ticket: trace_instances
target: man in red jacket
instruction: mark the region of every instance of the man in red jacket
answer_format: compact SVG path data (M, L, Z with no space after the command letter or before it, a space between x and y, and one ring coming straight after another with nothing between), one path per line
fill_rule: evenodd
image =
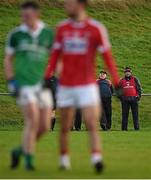
M127 131L128 121L129 111L131 107L133 118L134 128L135 130L139 130L139 126L138 111L138 101L140 100L141 96L141 85L138 79L132 75L132 71L130 67L126 67L124 71L125 75L125 77L124 78L120 80L119 86L122 88L123 92L123 96L121 97L122 109L122 128L123 132L125 130Z

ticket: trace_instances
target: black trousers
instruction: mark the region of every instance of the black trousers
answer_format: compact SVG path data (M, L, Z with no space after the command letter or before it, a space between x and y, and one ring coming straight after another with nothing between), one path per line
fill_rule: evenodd
M102 111L103 109L102 116L100 122L100 124L102 128L102 129L106 130L111 129L112 121L112 101L111 97L104 97L100 98L102 99Z
M127 130L128 128L128 120L130 108L131 108L133 119L134 128L135 130L139 130L139 125L138 110L138 102L137 100L131 101L122 100L121 102L122 104L122 130Z
M75 130L79 131L80 129L81 131L82 118L82 114L80 109L77 109L76 111L74 124Z

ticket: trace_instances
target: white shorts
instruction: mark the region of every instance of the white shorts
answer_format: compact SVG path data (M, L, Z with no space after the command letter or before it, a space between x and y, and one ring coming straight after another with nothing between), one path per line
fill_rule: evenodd
M42 108L47 107L51 107L49 108L53 107L53 104L52 95L50 91L51 90L43 89L41 85L42 84L36 84L38 85L30 86L23 86L20 90L18 100L17 98L17 103L21 106L25 106L29 104L30 103L35 103L40 107Z
M82 108L85 107L99 105L100 103L100 96L98 86L95 84L89 84L91 85L86 85L74 87L60 86L58 87L57 98L57 105L59 108L70 107Z

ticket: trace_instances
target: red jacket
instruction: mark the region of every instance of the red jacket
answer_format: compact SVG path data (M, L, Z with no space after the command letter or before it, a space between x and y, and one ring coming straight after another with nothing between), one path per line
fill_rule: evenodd
M124 78L120 80L120 85L123 90L123 94L124 92L123 96L128 97L134 97L139 96L139 93L138 92L136 83L135 78L133 75L130 79Z

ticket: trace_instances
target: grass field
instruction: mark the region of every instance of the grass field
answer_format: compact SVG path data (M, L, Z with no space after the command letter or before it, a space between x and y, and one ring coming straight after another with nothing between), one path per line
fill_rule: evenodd
M36 172L28 173L23 169L23 162L17 171L11 171L9 168L9 153L12 147L19 144L20 140L21 130L23 126L23 119L19 109L15 104L15 100L10 97L4 96L0 96L0 178L151 178L151 102L151 97L143 97L140 103L140 118L141 132L135 132L131 130L133 129L131 116L130 119L129 132L120 132L121 120L121 110L119 101L114 98L113 101L113 122L112 131L108 132L102 133L104 152L104 159L106 167L104 173L101 175L95 175L89 163L89 152L87 144L87 132L83 130L82 132L71 132L71 152L73 167L71 171L67 172L60 172L57 165L58 153L58 125L54 132L49 134L42 139L38 145L35 159L37 168ZM142 84L144 93L151 93L151 19L151 0L93 0L93 6L88 9L89 14L106 25L109 31L110 37L113 47L113 52L118 64L120 75L123 76L123 67L130 65L133 69L134 74L139 77ZM4 76L3 64L5 40L8 32L20 23L18 3L23 0L1 0L0 3L0 92L7 92L6 84ZM60 3L58 4L56 0L40 0L42 7L42 17L44 21L54 29L57 23L65 18L64 12ZM99 57L97 60L97 73L104 66Z
M58 146L57 141L58 137L58 132L49 133L48 135L41 140L37 148L36 159L35 157L37 170L34 172L26 172L23 167L23 162L18 170L13 171L9 169L9 154L10 150L13 146L19 142L20 136L20 131L0 131L0 178L151 178L151 131L133 132L124 132L126 133L116 131L112 132L108 132L102 133L103 137L104 156L105 166L106 167L104 173L101 175L96 175L90 165L89 152L87 144L87 136L86 132L72 132L70 140L71 144L70 148L71 148L72 165L72 170L68 172L60 172L58 169Z

